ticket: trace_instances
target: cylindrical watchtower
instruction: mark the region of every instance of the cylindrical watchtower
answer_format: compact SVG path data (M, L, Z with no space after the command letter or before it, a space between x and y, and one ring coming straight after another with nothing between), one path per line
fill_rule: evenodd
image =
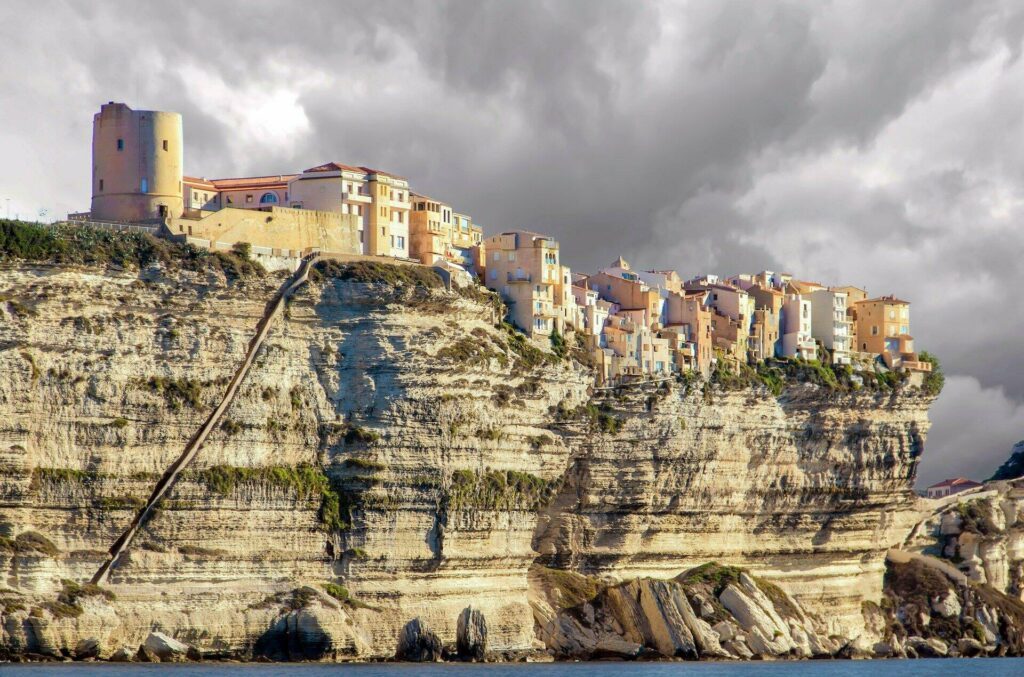
M93 142L93 167L91 217L96 220L137 221L181 216L184 207L182 182L183 150L182 118L180 114L172 112L133 110L125 104L109 102L94 117Z

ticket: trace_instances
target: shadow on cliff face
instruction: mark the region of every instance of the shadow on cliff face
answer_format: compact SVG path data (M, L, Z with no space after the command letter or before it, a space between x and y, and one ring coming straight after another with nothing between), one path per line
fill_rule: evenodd
M304 609L298 609L277 617L270 626L258 639L253 648L254 655L261 656L277 661L318 660L325 658L333 647L330 636L321 626L318 618Z

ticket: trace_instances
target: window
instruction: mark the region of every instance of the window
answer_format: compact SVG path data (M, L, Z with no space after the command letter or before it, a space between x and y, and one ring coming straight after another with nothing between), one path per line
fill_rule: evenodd
M226 199L226 204L230 205L233 204L233 200L231 196L227 194Z
M124 150L124 140L119 138L116 145L119 152Z
M490 277L491 281L496 280L497 276L497 270L496 270L492 268L490 271Z
M871 333L873 337L878 335L878 326L876 325L872 325Z
M404 249L406 245L405 244L405 237L403 236L398 236L397 239L397 247L400 249Z
M278 203L278 199L275 193L271 192L267 192L262 195L260 199L260 204L274 204Z
M104 181L105 180L101 179L99 181L99 191L103 191L104 189Z
M140 193L148 193L148 180L146 177L142 177L140 181Z
M493 254L493 258L492 256L494 262L500 261L500 252L494 252Z
M515 251L509 251L508 254L507 260L513 263L516 259L516 255Z
M245 199L246 203L252 203L253 201L253 195L251 194L247 194Z
M889 311L889 319L895 319L895 310L891 309Z
M162 148L164 151L168 151L168 139L167 141L166 139L162 141Z

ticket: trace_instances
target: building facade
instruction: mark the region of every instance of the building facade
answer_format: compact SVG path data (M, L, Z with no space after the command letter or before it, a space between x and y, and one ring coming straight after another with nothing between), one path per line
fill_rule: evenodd
M179 113L132 109L124 103L108 102L93 118L91 219L102 221L157 221L172 216L180 216L184 208L183 193L183 138L182 119Z

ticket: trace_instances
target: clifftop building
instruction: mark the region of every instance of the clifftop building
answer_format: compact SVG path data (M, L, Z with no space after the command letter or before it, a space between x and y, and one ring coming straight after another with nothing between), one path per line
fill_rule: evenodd
M107 102L93 118L91 218L102 221L153 221L180 216L183 211L183 131L181 115L177 113L132 109L124 103Z

